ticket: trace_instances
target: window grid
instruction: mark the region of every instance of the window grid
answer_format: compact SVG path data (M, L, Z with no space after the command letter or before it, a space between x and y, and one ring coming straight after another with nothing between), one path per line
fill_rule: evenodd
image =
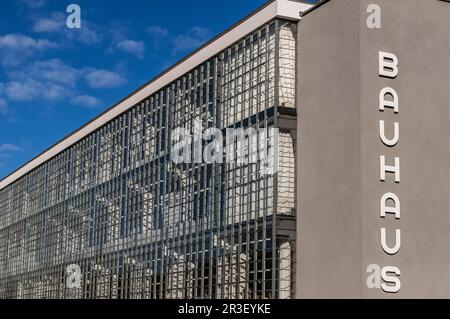
M185 127L193 132L197 122L204 128L274 128L278 97L288 104L293 99L292 79L283 79L282 67L295 70L295 59L280 65L282 59L292 59L292 38L286 30L295 30L296 24L275 20L262 27L146 99L9 186L0 191L0 298L101 298L105 299L192 298L278 298L292 295L291 269L287 266L292 260L292 248L276 236L276 218L278 206L291 200L276 196L278 177L261 174L262 166L260 162L241 165L229 164L186 163L177 165L170 160L171 131L177 127ZM292 153L286 152L283 180L289 192L293 191ZM68 288L68 265L77 265L81 268L80 288ZM275 94L277 88L288 93Z

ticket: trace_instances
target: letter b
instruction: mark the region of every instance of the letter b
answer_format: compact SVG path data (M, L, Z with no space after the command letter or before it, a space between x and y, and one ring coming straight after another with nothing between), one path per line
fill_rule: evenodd
M391 78L393 79L397 77L399 72L398 65L398 61L399 63L397 56L391 53L380 51L379 54L379 75L385 77Z

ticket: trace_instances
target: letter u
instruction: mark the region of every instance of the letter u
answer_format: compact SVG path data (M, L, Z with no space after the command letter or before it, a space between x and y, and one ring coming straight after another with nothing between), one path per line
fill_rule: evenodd
M396 229L396 235L395 246L392 248L389 247L387 243L386 233L386 229L385 228L381 228L381 244L383 249L387 254L391 255L395 255L400 250L401 244L401 231L400 229Z
M399 123L397 122L394 123L394 137L390 139L386 137L385 126L385 122L382 120L381 119L379 123L380 129L380 136L381 140L386 146L391 147L395 146L398 144L399 140Z

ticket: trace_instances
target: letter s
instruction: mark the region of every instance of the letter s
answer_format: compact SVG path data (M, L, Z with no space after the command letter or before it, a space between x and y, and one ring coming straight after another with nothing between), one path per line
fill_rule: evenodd
M381 276L384 283L381 284L382 290L387 293L396 293L400 291L401 287L401 283L399 278L398 278L401 274L400 269L396 267L392 266L387 266L382 269ZM393 275L389 275L389 273L395 274L395 276Z

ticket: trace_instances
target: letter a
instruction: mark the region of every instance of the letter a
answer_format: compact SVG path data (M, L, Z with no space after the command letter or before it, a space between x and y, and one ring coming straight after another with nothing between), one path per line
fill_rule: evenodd
M370 289L377 289L381 288L381 267L378 265L374 264L367 266L367 273L369 273L369 274L366 281L367 287Z
M367 8L367 13L371 14L368 16L367 23L367 27L370 29L380 29L381 27L381 9L379 5L375 4L370 4Z
M394 113L397 114L399 113L399 98L397 93L393 88L388 87L384 88L380 91L379 100L379 110L383 113L386 107L394 109ZM391 95L394 101L390 101L386 99L386 95Z
M395 219L400 219L401 215L400 208L400 201L398 197L398 196L393 193L387 193L381 198L380 207L380 215L382 218L386 218L386 213L395 214ZM394 202L394 206L390 207L386 205L388 200L392 200Z
M67 17L66 24L69 29L80 29L81 27L81 9L79 5L75 4L71 4L67 7L66 12L71 14Z

